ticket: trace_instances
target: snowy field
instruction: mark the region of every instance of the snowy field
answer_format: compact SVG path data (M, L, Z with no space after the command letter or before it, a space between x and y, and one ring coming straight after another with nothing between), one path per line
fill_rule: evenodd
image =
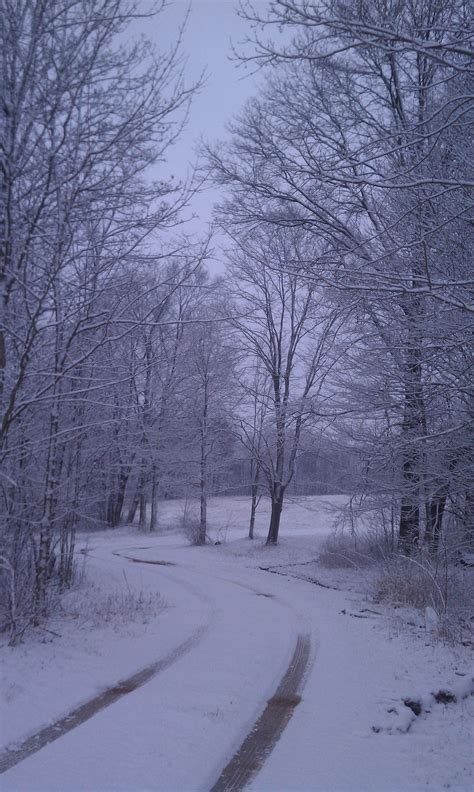
M374 606L369 600L370 578L366 571L319 569L317 560L322 541L330 535L343 497L290 499L282 517L280 545L268 548L263 545L269 516L268 502L260 503L255 542L247 540L249 502L242 498L215 498L209 504L210 535L222 544L191 548L177 530L185 504L167 501L160 512L160 533L152 535L125 528L81 537L78 569L88 582L66 596L62 615L15 649L2 644L2 746L11 748L110 686L186 644L186 651L148 682L8 770L0 783L3 792L77 792L127 791L188 792L209 790L272 696L290 660L297 636L303 633L311 638L311 661L299 703L276 746L248 787L255 792L467 792L473 785L474 697L468 696L448 705L428 700L426 710L414 719L401 700L422 698L445 687L467 692L473 669L470 647L444 645L430 636L429 625L413 622L409 626L387 607Z

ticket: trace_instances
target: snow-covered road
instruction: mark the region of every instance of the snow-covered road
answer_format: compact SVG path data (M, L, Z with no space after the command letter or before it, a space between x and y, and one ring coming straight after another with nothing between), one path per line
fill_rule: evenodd
M412 646L404 636L392 636L380 618L353 619L347 614L360 611L365 603L348 599L347 593L323 589L293 578L265 573L254 564L228 553L225 547L189 548L176 536L153 537L138 549L136 538L126 541L123 535L95 541L89 560L91 571L99 577L126 575L128 583L143 589L157 588L170 605L158 618L153 640L138 640L125 665L110 668L110 685L170 655L186 642L185 650L144 684L12 767L2 776L1 790L37 792L105 792L110 790L178 792L210 790L255 724L288 668L299 634L309 635L311 648L306 683L298 688L301 698L275 747L247 788L255 792L408 792L447 789L468 792L472 700L458 709L456 722L446 708L439 708L408 734L375 734L371 727L382 721L388 707L431 675L447 673L433 647ZM70 702L58 702L55 720L71 710ZM45 724L40 711L31 731Z

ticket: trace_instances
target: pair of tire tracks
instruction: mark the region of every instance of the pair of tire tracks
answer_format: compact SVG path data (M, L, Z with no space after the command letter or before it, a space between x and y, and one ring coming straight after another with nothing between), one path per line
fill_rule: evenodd
M237 792L245 787L259 771L279 740L301 698L299 694L303 687L311 651L311 643L308 634L299 634L292 658L273 696L268 700L264 709L212 787L210 792ZM167 669L196 646L205 637L210 625L203 625L167 655L100 693L72 710L68 714L30 736L15 746L0 752L0 775L93 717L101 711L127 695L140 688L161 672ZM168 566L167 562L154 562L123 556L133 563L156 563ZM254 591L257 595L266 596L260 592Z

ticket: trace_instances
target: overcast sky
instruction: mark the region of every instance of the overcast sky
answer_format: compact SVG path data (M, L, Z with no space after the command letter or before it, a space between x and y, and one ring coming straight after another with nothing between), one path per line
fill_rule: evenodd
M145 34L157 43L158 48L170 45L174 40L189 8L190 9L183 42L183 52L188 60L186 71L189 81L193 81L205 70L207 75L205 83L199 94L195 96L188 124L180 140L168 154L168 168L177 177L183 177L196 159L196 144L200 137L212 140L225 136L225 125L242 106L247 98L255 93L258 78L249 73L250 70L231 61L231 41L236 44L243 40L249 29L249 25L238 17L235 8L237 0L173 0L165 11L152 20L147 20L143 27ZM195 198L192 209L200 217L189 226L198 233L206 231L212 215L212 207L218 195L213 189Z

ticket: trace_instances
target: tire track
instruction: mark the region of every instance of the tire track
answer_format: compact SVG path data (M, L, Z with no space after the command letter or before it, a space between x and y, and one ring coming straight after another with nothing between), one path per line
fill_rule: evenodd
M2 774L28 757L88 720L104 709L130 693L140 688L158 674L166 669L195 647L203 638L208 631L209 625L204 625L199 628L187 639L166 656L106 689L101 693L75 708L66 715L27 738L13 748L6 748L0 754L0 774Z
M310 637L304 634L298 636L293 656L287 669L273 697L269 699L264 710L257 720L237 751L226 766L209 792L239 792L248 784L261 768L280 738L294 711L301 699L298 693L302 686L310 655Z
M209 621L196 630L173 650L162 658L127 677L76 707L67 714L21 741L16 741L11 747L7 747L0 752L0 775L4 773L22 761L93 717L99 712L111 705L126 695L140 688L161 672L165 670L198 645L208 632L210 627ZM152 562L131 557L116 552L111 554L135 563L152 564L157 563L164 566L176 566L171 562ZM183 581L173 580L207 603L208 599L197 591L195 586Z
M97 695L77 707L63 717L33 734L14 748L7 748L0 753L0 775L30 756L74 729L107 707L146 684L151 679L177 661L198 644L202 639L208 630L208 625L203 625L166 656L106 689Z
M225 768L212 788L211 792L236 792L244 787L259 770L273 749L290 719L301 698L296 694L301 685L310 655L310 638L306 635L299 635L291 661L275 693L267 703L264 710L239 748ZM159 673L165 670L195 647L205 636L211 625L207 623L201 626L166 656L113 685L73 709L67 714L21 741L17 741L0 752L0 775L93 717L101 711L144 685ZM135 563L152 564L157 563L163 566L176 566L173 562L157 562L131 557L115 551L113 555ZM274 597L242 582L221 578L226 582L236 585L260 596ZM195 587L187 582L178 582L196 595Z
M324 589L340 591L340 588L327 584L323 583L317 579L306 575L296 574L288 571L284 572L278 571L278 568L285 569L292 566L303 566L309 563L313 563L312 561L310 562L306 562L302 564L292 564L275 566L271 566L265 567L261 566L257 567L262 571L268 572L276 575L280 575L286 578L293 578L297 580L301 580L320 587Z

